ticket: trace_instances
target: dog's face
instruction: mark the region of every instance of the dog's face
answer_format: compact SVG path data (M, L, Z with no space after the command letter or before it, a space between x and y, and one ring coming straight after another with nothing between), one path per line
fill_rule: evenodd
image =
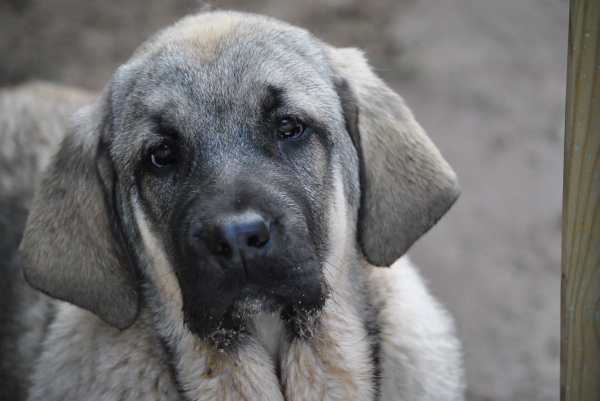
M373 264L386 265L398 257L449 208L458 194L454 175L398 97L373 75L357 50L336 50L315 40L307 32L270 19L234 13L210 13L190 17L150 39L118 73L94 105L78 114L35 199L22 248L27 280L45 292L88 309L118 328L128 327L137 315L140 276L144 276L148 251L142 245L140 219L158 242L178 282L185 324L202 339L239 328L244 315L260 310L277 311L306 321L317 313L328 298L327 263L340 238L349 243L344 252L362 252Z
M326 298L327 288L322 266L330 244L331 229L328 225L335 165L344 164L356 183L359 170L340 156L346 154L356 157L329 70L325 68L323 55L292 42L299 32L290 30L267 35L239 25L212 44L184 41L157 46L149 61L145 57L120 70L115 84L128 89L113 95L113 104L118 103L108 144L111 161L116 171L118 187L128 205L138 202L151 228L166 251L181 288L184 316L190 329L205 338L219 329L240 327L239 317L248 314L247 308L272 308L294 314L310 313L321 308ZM354 184L351 193L357 206L358 193Z

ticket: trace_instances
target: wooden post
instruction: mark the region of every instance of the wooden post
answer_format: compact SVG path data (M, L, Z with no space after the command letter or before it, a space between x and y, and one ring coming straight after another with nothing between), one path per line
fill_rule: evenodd
M561 401L577 400L586 401L600 400L600 204L599 200L600 186L600 0L570 0L570 15L566 107L564 189L563 187L561 326Z

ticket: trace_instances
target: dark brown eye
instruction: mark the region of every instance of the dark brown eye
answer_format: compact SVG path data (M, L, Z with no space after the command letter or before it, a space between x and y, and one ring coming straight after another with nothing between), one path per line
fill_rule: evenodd
M153 165L157 167L163 167L167 165L175 160L175 152L171 147L164 143L160 143L153 149L150 155L150 160Z
M287 139L296 139L301 137L305 130L304 125L286 117L286 118L281 119L278 129L280 137Z

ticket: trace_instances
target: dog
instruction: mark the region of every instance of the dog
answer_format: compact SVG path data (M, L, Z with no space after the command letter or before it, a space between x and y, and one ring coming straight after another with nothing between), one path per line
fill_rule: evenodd
M192 15L157 33L140 47L93 102L87 94L33 85L1 94L31 105L18 112L7 106L1 113L5 164L26 171L20 182L27 190L14 190L15 174L1 174L3 202L14 202L28 222L3 219L4 231L16 233L2 246L11 252L0 273L11 283L2 339L4 389L10 397L34 400L178 399L187 400L461 400L465 396L460 348L450 315L431 297L417 271L403 253L449 209L460 193L456 176L398 95L374 74L359 50L332 48L304 30L264 16L213 10ZM52 95L57 113L39 112L39 91ZM26 167L12 166L24 153L33 164ZM90 101L89 105L77 110L66 123L67 112Z

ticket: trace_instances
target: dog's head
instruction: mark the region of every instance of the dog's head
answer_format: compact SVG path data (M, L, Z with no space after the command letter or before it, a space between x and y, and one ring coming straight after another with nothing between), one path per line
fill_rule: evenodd
M331 48L301 29L267 18L235 13L218 12L190 16L153 37L119 70L94 104L74 115L71 127L37 191L21 247L26 278L37 289L90 310L120 330L132 324L138 313L140 288L152 251L143 237L150 235L165 256L179 287L184 320L191 331L204 338L239 325L240 315L258 308L307 317L322 307L328 295L325 264L335 248L363 254L371 264L388 266L443 215L459 194L455 175L405 106L401 98L376 78L358 50Z

